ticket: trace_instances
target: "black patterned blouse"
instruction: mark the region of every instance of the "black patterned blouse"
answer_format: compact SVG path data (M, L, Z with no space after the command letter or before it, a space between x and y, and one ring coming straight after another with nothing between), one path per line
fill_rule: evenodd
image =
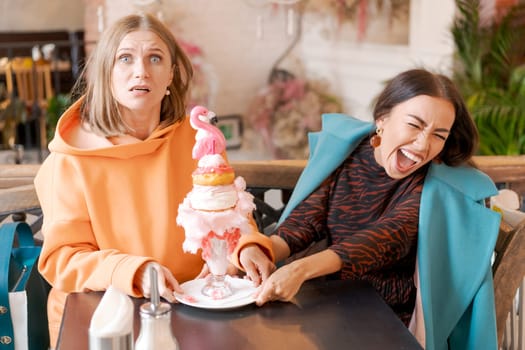
M313 242L328 238L329 248L339 255L343 263L342 269L333 277L344 279L368 280L407 326L414 307L416 292L413 279L416 257L419 207L423 183L428 166L424 167L407 177L399 180L390 178L374 159L373 150L367 137L346 160L308 197L297 206L275 232L288 243L292 254L299 252L306 248Z

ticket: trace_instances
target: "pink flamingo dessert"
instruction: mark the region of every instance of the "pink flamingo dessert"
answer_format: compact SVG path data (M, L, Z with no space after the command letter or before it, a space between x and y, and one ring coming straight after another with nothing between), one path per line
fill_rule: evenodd
M214 125L217 121L216 114L201 106L195 106L190 113L190 123L193 128L197 130L196 138L196 142L193 148L192 155L193 159L201 159L204 155L211 154L221 154L225 151L226 143L223 133Z
M211 273L202 293L215 299L222 299L234 293L224 280L229 262L228 257L235 247L241 235L251 233L253 229L250 220L250 214L255 208L252 195L245 191L246 183L242 177L235 178L234 171L223 156L226 144L223 134L213 123L215 117L214 113L201 106L195 106L190 113L190 120L192 127L196 129L196 142L192 152L192 157L198 160L198 168L192 173L193 187L179 207L177 219L177 224L183 227L185 231L184 251L196 254L200 249Z

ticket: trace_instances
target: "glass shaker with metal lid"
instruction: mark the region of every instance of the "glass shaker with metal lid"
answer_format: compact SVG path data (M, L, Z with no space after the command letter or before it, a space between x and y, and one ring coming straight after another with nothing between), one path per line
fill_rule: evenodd
M135 345L135 350L149 350L153 349L172 350L179 350L179 346L178 342L173 334L171 327L171 305L168 303L160 302L157 280L157 271L151 266L149 273L151 284L151 297L150 302L143 303L140 308L141 326L140 332Z

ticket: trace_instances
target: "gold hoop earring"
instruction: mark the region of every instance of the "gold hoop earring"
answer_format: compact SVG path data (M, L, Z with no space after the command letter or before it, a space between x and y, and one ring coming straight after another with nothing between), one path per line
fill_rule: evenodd
M379 128L377 128L375 133L376 134L372 136L370 140L370 145L374 148L376 148L380 146L381 142L381 135L383 131L383 129Z

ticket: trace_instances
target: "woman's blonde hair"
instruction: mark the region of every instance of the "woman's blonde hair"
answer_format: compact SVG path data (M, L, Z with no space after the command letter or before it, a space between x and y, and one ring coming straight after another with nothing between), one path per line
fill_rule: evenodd
M73 96L85 95L81 108L81 119L89 125L91 131L105 137L125 134L131 131L129 127L122 119L117 102L112 93L111 85L113 68L116 58L116 52L123 38L131 32L142 30L150 31L158 35L163 42L167 45L173 68L173 78L168 88L171 93L164 97L161 103L160 127L165 127L183 119L186 114L186 98L193 72L191 62L176 41L170 30L159 20L151 14L137 14L124 17L117 21L103 33L73 89Z

